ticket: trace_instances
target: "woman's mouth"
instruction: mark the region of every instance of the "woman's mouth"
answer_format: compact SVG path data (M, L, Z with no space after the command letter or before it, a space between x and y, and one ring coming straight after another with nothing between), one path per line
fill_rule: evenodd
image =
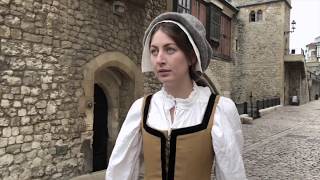
M158 74L161 76L168 76L171 71L172 70L166 69L160 69L159 71L158 69Z

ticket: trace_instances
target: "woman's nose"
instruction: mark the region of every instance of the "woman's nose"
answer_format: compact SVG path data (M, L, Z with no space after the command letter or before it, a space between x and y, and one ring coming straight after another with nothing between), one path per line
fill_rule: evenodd
M165 62L165 56L163 52L163 51L160 50L157 55L156 58L156 63L160 64L164 64Z

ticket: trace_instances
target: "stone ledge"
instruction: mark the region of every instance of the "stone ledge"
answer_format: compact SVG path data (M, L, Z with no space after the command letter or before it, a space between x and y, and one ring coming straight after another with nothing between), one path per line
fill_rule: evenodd
M244 124L252 124L253 120L254 119L247 114L241 114L240 117L241 123Z
M275 106L263 109L259 110L260 116L263 116L269 113L270 112L271 112L281 107L284 107L282 105L279 105Z
M105 176L106 170L103 170L95 172L88 174L86 174L69 179L71 180L104 180L105 178Z

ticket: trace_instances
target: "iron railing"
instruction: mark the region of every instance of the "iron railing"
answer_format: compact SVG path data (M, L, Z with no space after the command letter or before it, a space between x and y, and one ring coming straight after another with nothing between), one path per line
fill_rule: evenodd
M275 106L280 105L280 97L273 97L265 98L261 100L257 100L255 101L257 102L253 103L252 96L250 96L250 106L248 106L248 102L244 102L242 103L236 104L237 109L239 114L247 114L251 117L255 119L261 117L259 111L259 110Z

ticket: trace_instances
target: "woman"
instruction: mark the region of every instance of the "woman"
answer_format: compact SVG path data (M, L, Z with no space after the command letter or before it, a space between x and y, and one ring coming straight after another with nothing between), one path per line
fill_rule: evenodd
M200 75L207 67L213 51L206 39L205 30L201 22L191 15L169 12L160 15L153 20L145 33L142 60L142 72L153 71L163 86L161 90L152 95L136 100L131 107L123 124L112 153L106 175L106 180L137 180L141 169L144 173L144 179L149 180L210 180L212 165L215 169L215 175L217 180L230 179L246 179L241 153L243 142L240 119L234 104L231 99L214 95L207 86L198 86L204 84Z

